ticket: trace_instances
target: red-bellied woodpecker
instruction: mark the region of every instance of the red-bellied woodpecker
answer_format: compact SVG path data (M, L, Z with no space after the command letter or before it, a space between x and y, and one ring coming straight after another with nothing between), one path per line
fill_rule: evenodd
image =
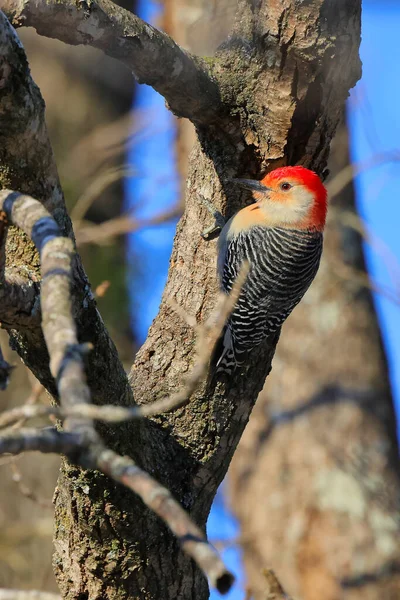
M260 181L252 180L232 180L252 192L256 202L240 211L229 220L222 230L219 240L218 271L222 289L229 293L244 261L250 262L250 269L236 306L227 324L222 342L222 350L217 363L217 372L231 373L234 368L244 364L250 351L270 335L277 331L294 308L300 301L315 277L319 266L327 208L327 192L318 176L313 172L301 166L277 168Z

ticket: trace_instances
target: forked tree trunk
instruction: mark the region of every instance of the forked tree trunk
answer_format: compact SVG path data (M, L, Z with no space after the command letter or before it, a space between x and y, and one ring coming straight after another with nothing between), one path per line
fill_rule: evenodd
M136 401L146 403L179 389L184 375L193 363L193 333L172 310L167 301L171 297L201 321L208 314L215 300L215 241L205 243L198 234L211 219L199 201L200 194L210 199L228 215L250 200L231 186L228 178L244 176L259 177L262 173L279 165L301 163L322 173L326 165L330 143L340 119L348 90L359 78L360 2L352 0L311 0L307 2L264 0L253 2L239 0L233 33L215 57L205 63L212 74L222 102L218 120L212 118L217 109L207 112L208 122L196 113L198 139L190 159L185 214L178 225L168 281L159 314L131 372L130 384ZM55 569L64 599L125 599L129 598L197 600L208 598L207 583L192 562L182 554L177 542L155 516L145 509L139 500L98 473L88 473L64 463L56 497ZM214 494L225 473L258 394L263 385L275 349L273 344L256 352L245 378L238 372L228 386L202 387L185 408L138 425L103 429L107 443L132 456L167 486L202 527L205 523ZM89 379L95 402L130 403L129 388L85 286L84 274L77 266L77 318L82 338L94 341L96 347L89 360ZM14 344L40 379L53 391L42 340L37 331L24 331L13 334ZM42 198L68 231L61 195L52 193L57 183L52 162L53 186L35 187L34 169L25 185L23 168L12 172L11 185ZM51 27L48 22L36 24L42 33L61 36L69 42L74 34L62 25L65 1L57 2L60 28ZM11 162L17 151L10 141L12 133L4 117L4 161ZM95 1L82 8L87 19L96 8ZM14 232L14 241L21 247L24 238ZM12 261L14 250L11 240L6 249ZM83 29L86 39L91 39L92 31ZM43 163L36 166L43 179ZM325 317L314 326L324 328ZM102 38L94 36L94 43L101 45ZM108 0L101 0L103 7L109 7ZM28 23L34 14L27 11ZM129 29L127 17L122 22Z

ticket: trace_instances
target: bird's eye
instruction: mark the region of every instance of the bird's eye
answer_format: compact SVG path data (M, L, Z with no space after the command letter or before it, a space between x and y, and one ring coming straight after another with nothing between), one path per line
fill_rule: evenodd
M291 184L287 182L283 182L280 186L281 190L286 191L287 191L292 188L292 186Z

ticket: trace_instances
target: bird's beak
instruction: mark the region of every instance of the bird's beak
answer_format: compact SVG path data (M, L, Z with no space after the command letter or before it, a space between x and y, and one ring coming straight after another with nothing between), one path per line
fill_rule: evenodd
M245 189L255 192L264 193L268 192L272 190L257 180L243 179L231 179L231 183L232 182L236 184Z

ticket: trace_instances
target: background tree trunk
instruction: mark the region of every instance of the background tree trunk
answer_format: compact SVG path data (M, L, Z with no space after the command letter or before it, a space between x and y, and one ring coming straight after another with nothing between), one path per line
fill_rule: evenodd
M220 119L206 124L196 116L198 138L190 160L185 214L178 225L168 281L161 309L132 370L130 381L136 402L147 403L181 388L181 377L193 364L193 332L174 314L166 300L172 297L188 311L202 321L215 302L215 242L205 243L198 234L211 219L199 201L199 194L211 199L228 216L250 200L228 183L231 176L259 176L268 169L289 163L301 163L322 173L326 165L330 142L341 117L348 90L359 77L360 2L317 0L299 4L296 0L248 2L239 1L233 33L214 58L206 61L222 98ZM177 540L138 499L97 472L85 472L65 462L56 495L56 573L64 599L139 598L190 600L208 598L207 582L191 561L181 553ZM276 341L256 352L245 378L238 372L228 386L202 386L185 408L137 426L102 428L107 444L129 454L168 487L203 528L214 494L224 475L270 367ZM130 402L129 392L113 348L89 298L83 297L87 290L83 272L77 268L77 318L81 340L92 339L96 347L89 360L89 380L95 402ZM30 347L32 336L15 345L39 378L53 391L42 340ZM64 220L62 198L53 194L48 207ZM84 6L87 18L96 8L96 2ZM129 18L112 8L125 25ZM23 189L41 197L37 189ZM42 31L56 31L47 24ZM6 249L13 260L12 245ZM60 12L64 3L57 3Z
M232 507L239 520L247 575L256 600L264 599L266 584L261 569L271 566L285 584L286 591L301 600L393 600L400 597L399 494L399 467L395 420L385 359L370 290L365 287L365 268L361 236L346 224L346 214L355 215L353 187L349 184L332 203L321 268L316 280L301 304L285 324L273 363L273 370L258 401L230 469L229 488ZM348 164L347 132L344 126L335 140L330 164L333 174L337 173Z

